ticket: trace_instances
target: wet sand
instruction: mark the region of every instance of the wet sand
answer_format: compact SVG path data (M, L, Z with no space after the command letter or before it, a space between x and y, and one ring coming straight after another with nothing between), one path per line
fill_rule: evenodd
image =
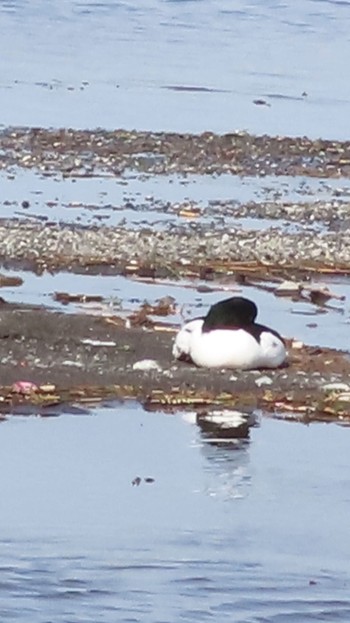
M140 316L133 314L135 325L127 329L125 320L117 316L101 317L83 314L71 315L47 311L43 309L2 304L0 311L0 407L2 412L27 412L54 413L59 411L64 402L98 403L106 399L136 399L149 408L191 408L200 409L221 406L248 409L255 407L307 421L313 419L349 418L350 387L347 391L350 369L350 359L346 354L328 349L303 346L290 340L288 365L277 370L242 371L201 369L174 360L171 351L175 330L161 322L149 327L139 326ZM26 395L13 391L12 385L18 381L29 381L39 386L37 391ZM159 369L146 371L132 369L135 363L149 358L157 362Z

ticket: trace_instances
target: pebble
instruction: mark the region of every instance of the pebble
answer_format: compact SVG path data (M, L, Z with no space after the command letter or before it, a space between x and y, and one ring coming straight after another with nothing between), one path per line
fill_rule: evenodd
M337 398L339 402L350 402L350 392L342 392L344 393L340 393Z
M144 359L136 362L132 365L133 370L146 371L156 370L157 371L161 371L162 369L158 362L152 359Z
M83 366L84 365L80 362L71 360L64 360L63 362L62 360L62 365L68 366L71 367L75 367L82 368Z
M276 294L284 295L295 294L299 293L302 288L300 283L289 280L286 280L281 283L277 286L275 290Z
M46 383L48 384L43 384L39 386L39 391L43 393L51 393L55 391L56 390L56 386L53 384Z
M291 346L292 348L296 350L300 350L304 347L304 343L302 341L298 340L293 340Z
M176 264L180 272L186 272L186 267L201 264L222 264L222 233L212 230L204 238L201 230L193 231L190 236L179 229L168 232L157 232L130 230L120 227L81 228L67 224L63 227L55 224L27 223L10 221L0 224L0 242L1 254L9 260L19 260L34 261L42 267L64 267L74 262L91 265L95 263L114 264L123 264L123 270L137 271L140 265L151 263L165 270L167 265ZM242 230L228 240L225 245L225 257L231 262L263 262L268 261L270 265L285 265L297 268L312 259L314 249L322 248L324 253L319 261L324 266L350 265L350 235L347 230L335 234L331 232L318 238L314 233L288 234L278 229L255 232ZM293 288L298 289L299 285L293 284ZM143 258L135 261L135 257Z
M263 386L264 385L270 385L274 382L273 381L270 377L266 376L262 376L255 380L255 384L259 387Z
M87 345L103 347L114 347L116 346L116 342L112 341L104 341L87 338L82 340L81 339L81 343Z
M323 388L325 392L345 392L350 391L350 386L344 383L340 382L333 382L335 383L330 383L326 384Z

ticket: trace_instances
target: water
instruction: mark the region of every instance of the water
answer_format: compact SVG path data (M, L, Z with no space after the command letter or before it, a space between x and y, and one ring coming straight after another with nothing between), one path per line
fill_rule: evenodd
M349 429L330 425L306 426L262 419L260 428L252 429L251 440L238 445L209 443L198 428L179 417L147 412L131 405L97 410L89 416L63 416L56 418L10 418L2 424L0 437L1 469L0 559L1 577L0 611L2 620L66 623L132 621L152 622L199 621L272 622L348 621L350 616L348 515L350 508L348 465ZM136 475L142 479L140 486L131 486ZM146 483L143 478L154 478L154 482Z
M276 297L273 292L265 291L258 286L242 286L233 281L226 280L225 285L211 283L207 292L196 291L209 283L198 280L169 281L165 280L147 280L106 275L84 275L61 272L54 274L46 273L40 277L27 271L7 270L1 267L1 274L11 277L20 277L24 280L21 286L1 287L0 294L7 302L31 305L40 305L67 313L88 313L102 316L119 315L126 316L146 301L153 304L161 298L171 295L175 300L177 312L164 318L154 317L157 322L164 321L182 325L184 317L188 319L206 314L210 306L219 300L236 295L242 295L255 300L259 310L259 321L272 327L286 337L296 338L308 344L341 349L346 349L350 318L349 312L350 286L348 279L335 278L327 282L321 281L319 285L329 287L332 293L338 296L345 296L345 301L331 299L327 306L322 307L303 300L294 301L286 297ZM55 292L68 292L72 295L102 296L104 300L100 303L71 303L64 305L54 299Z
M192 204L201 208L200 216L192 220L218 229L233 227L261 230L272 226L284 227L283 219L253 218L236 218L234 208L241 204L252 202L259 203L266 201L282 204L287 202L311 204L315 201L335 201L348 201L350 191L350 181L345 178L328 180L313 178L280 176L248 177L224 174L219 176L201 175L139 175L130 171L121 178L94 175L90 178L66 178L58 174L52 177L44 176L36 171L14 168L0 172L2 195L0 205L0 218L28 219L32 222L39 221L78 223L84 225L128 226L135 229L148 226L158 230L187 224L191 219L179 215L180 206ZM216 205L216 201L228 201L231 205L224 212ZM325 228L322 224L309 222L308 227ZM30 206L23 208L22 202L27 201ZM293 227L298 231L298 224L294 222Z
M223 132L243 128L255 133L306 135L313 137L348 138L346 131L350 97L347 67L343 60L350 57L350 4L334 0L261 1L248 3L238 0L234 4L229 0L146 0L140 4L134 0L97 2L73 0L34 1L2 0L0 6L2 36L0 42L0 88L3 125L23 125L155 129L198 132L208 130ZM255 106L253 99L264 99L270 106Z

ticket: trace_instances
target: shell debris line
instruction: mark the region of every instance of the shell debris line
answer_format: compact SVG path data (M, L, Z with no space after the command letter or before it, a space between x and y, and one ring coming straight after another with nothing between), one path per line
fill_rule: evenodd
M218 136L209 131L199 135L153 132L24 128L5 128L0 131L0 172L10 189L16 188L17 200L3 195L0 225L0 413L34 409L43 414L58 412L65 401L95 404L106 399L137 399L148 409L188 410L197 408L204 426L215 425L218 412L248 412L258 409L308 422L314 419L350 421L349 348L346 336L350 310L346 292L350 268L350 142L283 137L253 136L241 131ZM204 369L172 358L173 339L180 326L219 300L235 294L252 298L269 297L269 304L280 313L278 331L285 339L288 356L284 365L274 369L242 370ZM26 276L34 272L38 281L64 272L66 278L33 301L24 300L31 288ZM318 339L317 345L299 334L295 320L302 304L315 317L304 322ZM125 276L127 293L104 290L102 276ZM325 347L322 326L329 327L331 320L344 337L341 351L329 339ZM83 186L98 181L98 200L86 202ZM55 182L45 197L45 209L35 181ZM199 186L209 190L208 179L215 183L218 195L199 198ZM32 188L21 191L21 174L33 171ZM247 187L249 198L236 200L234 188ZM98 292L89 287L90 276L102 275ZM81 222L81 209L96 217L91 225ZM294 183L295 194L284 191L287 177ZM71 276L79 274L79 288L70 287ZM257 200L254 184L266 185ZM320 321L321 315L330 315L328 325ZM70 217L65 221L61 216L62 207ZM117 213L119 220L107 224Z

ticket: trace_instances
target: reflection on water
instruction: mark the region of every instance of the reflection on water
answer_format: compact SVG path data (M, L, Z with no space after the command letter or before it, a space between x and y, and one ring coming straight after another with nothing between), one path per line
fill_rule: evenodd
M261 622L348 621L350 615L348 518L350 506L348 466L349 430L329 425L306 426L266 420L251 431L251 441L224 447L204 442L199 429L178 417L145 412L136 407L121 406L114 409L101 409L88 416L64 416L57 418L10 418L0 429L1 472L0 613L3 620L68 623L131 621L240 621ZM136 475L141 479L139 486L131 486Z
M245 497L249 493L249 489L251 482L251 472L249 448L249 442L246 440L238 440L234 443L229 444L225 443L208 443L208 439L205 439L205 443L201 444L201 453L205 460L203 471L205 482L203 490L208 495L226 500Z
M246 412L226 409L216 410L185 414L183 420L196 423L201 433L200 439L195 442L198 446L205 460L203 467L205 482L203 490L206 494L228 500L245 496L251 480L249 450L249 441L252 427L258 426L259 421L256 413L251 410Z

